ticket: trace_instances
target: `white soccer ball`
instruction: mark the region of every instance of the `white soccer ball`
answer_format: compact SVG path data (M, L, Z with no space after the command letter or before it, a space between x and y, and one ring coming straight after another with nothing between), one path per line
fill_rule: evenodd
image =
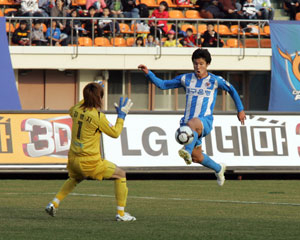
M194 139L194 135L192 129L188 126L183 126L179 128L178 128L175 133L175 138L178 143L184 145L190 144L193 140Z

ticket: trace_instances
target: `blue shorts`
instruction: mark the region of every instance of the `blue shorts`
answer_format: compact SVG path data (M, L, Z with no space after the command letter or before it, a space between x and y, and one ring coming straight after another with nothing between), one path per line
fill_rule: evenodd
M213 119L212 116L207 116L205 117L199 117L200 121L202 122L203 128L201 136L198 136L198 139L195 145L195 147L203 145L202 144L202 138L203 138L209 134L211 132L212 128ZM182 126L187 125L181 123L180 125Z

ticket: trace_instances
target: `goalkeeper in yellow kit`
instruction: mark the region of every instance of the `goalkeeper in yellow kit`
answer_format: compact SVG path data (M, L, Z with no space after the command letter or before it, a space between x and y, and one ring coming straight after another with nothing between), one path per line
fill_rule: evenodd
M51 202L47 206L45 210L49 215L54 216L60 203L75 187L78 183L87 178L99 180L112 178L115 179L115 194L117 202L117 210L116 221L135 221L136 218L125 212L124 209L126 205L128 190L126 183L126 172L111 162L101 158L100 153L100 136L102 132L116 139L121 134L125 117L132 105L131 100L126 98L124 102L121 96L119 105L115 104L118 115L115 126L109 123L104 113L100 112L102 105L104 91L102 86L97 83L90 83L85 86L83 92L84 100L72 107L69 112L73 122L72 129L72 136L70 149L68 155L68 162L67 166L69 177Z

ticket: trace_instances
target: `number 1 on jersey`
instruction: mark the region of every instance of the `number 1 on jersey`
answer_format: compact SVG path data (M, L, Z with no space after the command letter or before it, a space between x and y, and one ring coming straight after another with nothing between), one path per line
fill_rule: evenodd
M83 122L82 121L78 121L78 128L77 135L77 139L80 139L81 134L81 130Z

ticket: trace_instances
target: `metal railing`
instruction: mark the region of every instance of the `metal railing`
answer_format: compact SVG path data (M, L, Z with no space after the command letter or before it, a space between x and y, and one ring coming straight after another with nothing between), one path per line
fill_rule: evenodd
M116 46L116 37L120 36L126 39L128 37L133 37L134 39L141 34L145 35L150 31L139 31L138 28L139 24L143 23L147 24L149 20L155 21L154 34L156 39L157 36L157 21L162 20L167 21L169 29L171 24L175 32L176 46L178 46L178 40L182 38L180 35L181 26L188 23L194 27L196 36L204 33L199 31L199 26L210 23L215 25L217 41L217 47L220 47L220 40L228 38L236 38L238 41L238 48L245 48L245 44L246 36L253 37L258 40L258 46L260 49L260 41L262 38L269 37L262 30L264 26L268 25L268 20L248 20L226 19L191 19L183 18L179 19L153 18L105 18L107 20L111 20L113 28L111 32L106 33L106 37L111 38L111 46ZM6 17L8 25L7 25L6 29L10 46L12 44L13 28L22 20L26 20L28 24L29 38L29 46L32 46L32 36L33 24L35 20L40 20L45 24L51 26L53 21L64 21L74 26L74 20L79 20L83 26L86 21L92 21L92 31L87 35L80 33L80 29L72 28L71 32L71 36L68 36L70 41L68 45L79 48L78 38L88 36L92 39L90 46L95 46L95 38L98 37L95 32L95 27L99 20L103 20L104 18L76 17L77 18L67 17L51 17L47 18L43 17ZM124 31L121 29L120 33L116 33L116 22L121 23L126 23L131 31ZM221 33L220 28L221 24L227 26L230 32L230 26L236 25L236 32ZM257 29L258 32L248 33L247 29ZM161 36L157 45L162 46L163 42ZM52 38L50 38L48 44L49 46L53 46ZM196 40L196 45L200 45L201 43L197 37ZM50 35L52 36L53 31L52 26L50 29Z

